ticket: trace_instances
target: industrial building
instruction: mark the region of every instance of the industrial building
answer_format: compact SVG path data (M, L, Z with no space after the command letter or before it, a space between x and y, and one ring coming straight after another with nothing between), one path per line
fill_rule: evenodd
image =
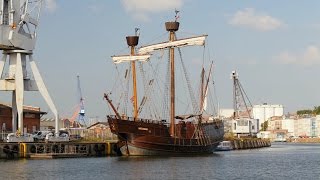
M297 119L294 123L294 136L299 137L319 137L320 135L320 117L319 115L315 117L309 117L301 118Z
M41 118L40 121L40 130L43 131L54 130L55 128L55 118ZM59 119L58 122L58 127L63 128L70 128L70 126L71 122L67 119Z
M269 137L269 138L274 139L284 139L292 137L298 138L299 137L305 138L312 137L320 137L320 115L316 116L313 116L309 115L307 116L301 116L303 117L295 116L287 117L283 116L271 117L268 121L268 131L270 132Z
M40 130L40 118L47 112L42 112L39 107L25 106L23 106L23 116L24 132L30 133ZM0 119L1 131L4 132L9 133L7 132L12 132L12 109L11 105L4 104L0 104Z
M260 124L264 123L266 121L270 118L276 116L283 116L284 114L284 109L283 105L275 105L264 103L265 104L258 105L254 105L253 108L253 118L255 119L259 119Z

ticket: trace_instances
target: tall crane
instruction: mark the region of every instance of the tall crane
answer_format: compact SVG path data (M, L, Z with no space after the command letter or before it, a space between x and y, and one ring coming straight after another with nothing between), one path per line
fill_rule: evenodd
M252 105L248 97L241 84L239 80L239 77L236 71L232 71L231 76L231 77L233 81L233 97L234 109L234 113L233 117L234 119L245 118L252 118L251 115Z
M58 113L46 87L33 57L33 51L35 48L37 37L37 30L39 23L41 7L44 0L0 0L0 49L3 55L0 61L0 91L12 91L12 131L23 135L25 127L23 123L23 115L24 91L39 91L42 96L55 116L55 127L56 135L58 135ZM33 75L33 79L30 79L27 67L28 61ZM7 63L9 65L7 72L9 76L5 76L5 67Z
M82 92L80 82L80 77L78 74L77 79L78 94L79 100L79 110L78 121L81 125L82 122L85 127L87 125L86 122L85 114L84 99L82 95Z

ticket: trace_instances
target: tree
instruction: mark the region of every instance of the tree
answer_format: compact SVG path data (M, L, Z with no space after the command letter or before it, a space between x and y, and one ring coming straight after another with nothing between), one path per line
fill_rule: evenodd
M303 110L299 110L297 111L297 115L307 115L305 114L310 115L319 115L320 113L320 106L314 106L314 109L313 110L307 109Z
M315 106L313 112L313 114L319 115L320 113L320 106Z
M313 110L312 110L306 109L308 110L299 110L297 111L297 115L311 114L313 114Z
M266 131L268 127L268 121L265 121L265 122L261 124L261 131Z

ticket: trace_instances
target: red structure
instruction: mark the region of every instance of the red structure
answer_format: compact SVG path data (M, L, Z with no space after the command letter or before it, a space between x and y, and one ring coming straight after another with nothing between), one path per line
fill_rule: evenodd
M40 129L40 118L47 112L42 112L39 107L24 106L23 109L23 121L24 127L27 133L31 133ZM10 105L0 104L0 129L8 132L12 132L12 108Z

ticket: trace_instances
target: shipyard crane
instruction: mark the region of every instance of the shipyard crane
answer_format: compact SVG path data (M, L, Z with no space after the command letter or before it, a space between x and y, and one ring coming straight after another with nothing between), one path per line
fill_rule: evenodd
M236 71L232 71L231 76L231 77L233 81L233 89L234 109L233 120L235 124L235 128L234 129L235 133L239 136L244 134L248 134L252 137L252 133L256 133L258 130L258 121L257 121L253 119L251 114L252 109L252 105L239 80L239 77Z
M233 81L233 94L234 112L233 117L234 119L245 118L250 118L251 120L251 115L252 105L248 97L241 84L239 80L239 77L236 71L232 71L231 76L231 77Z
M73 109L73 113L70 118L68 118L70 122L70 127L74 128L78 127L85 126L87 125L86 121L85 110L84 103L84 99L82 95L82 92L80 82L80 77L78 74L77 79L77 103L75 107Z
M86 126L85 110L84 105L84 99L82 95L82 92L80 82L80 77L78 74L77 79L78 94L79 93L78 95L79 99L79 106L78 121L79 124L83 123L84 126Z
M13 132L19 132L18 134L24 135L25 131L24 129L23 118L24 91L39 91L51 110L55 117L55 131L58 136L58 113L41 76L38 68L33 57L33 51L34 51L37 38L37 31L39 23L41 8L44 0L0 0L0 48L3 52L3 55L0 61L0 91L12 91L12 128ZM30 68L33 75L32 80L29 76L27 68L27 62L29 62ZM8 64L8 69L5 71L6 64Z

